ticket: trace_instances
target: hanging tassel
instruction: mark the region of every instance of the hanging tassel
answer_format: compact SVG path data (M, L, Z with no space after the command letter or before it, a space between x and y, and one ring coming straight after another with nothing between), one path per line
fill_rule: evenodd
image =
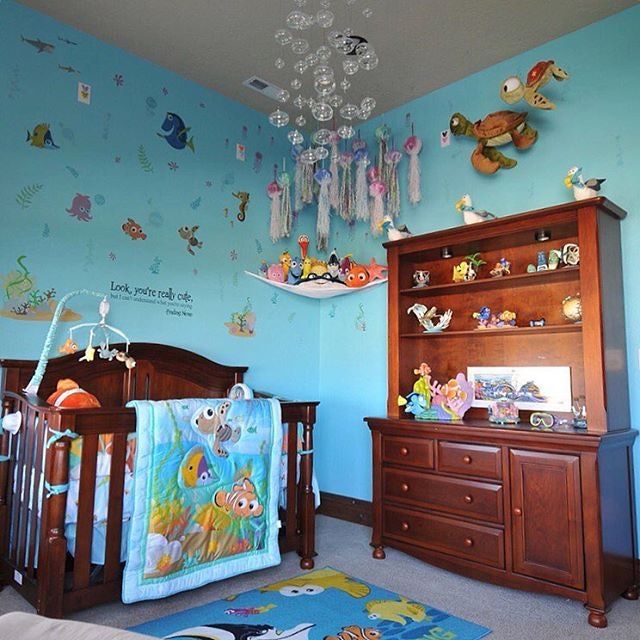
M273 243L275 243L283 237L282 228L280 223L281 195L282 191L276 179L277 165L274 165L274 180L267 185L267 194L271 201L270 210L270 237Z
M339 157L338 142L340 138L336 131L332 132L330 140L331 144L331 158L330 171L332 175L332 178L329 189L329 197L331 206L334 210L334 212L338 213L340 206L340 195L339 172Z
M278 177L278 183L282 190L281 194L280 213L280 224L282 236L280 237L289 237L291 232L292 222L291 191L291 180L289 175L286 171L282 171Z
M387 195L387 208L388 214L395 218L400 214L400 192L398 176L398 165L402 157L402 153L394 149L386 153L385 160L388 192Z
M332 176L331 172L322 168L315 172L314 177L319 186L318 207L316 235L316 245L318 251L327 251L330 229L330 202L329 191L332 180Z
M385 123L376 128L375 132L375 136L378 142L377 166L380 178L387 185L387 177L385 174L386 168L384 160L387 152L387 142L390 136L391 132L389 128Z
M382 225L384 217L384 196L387 190L386 185L380 180L374 180L369 187L369 193L372 198L370 225L371 231L374 236L379 236L382 232Z
M339 214L342 219L348 222L353 221L353 210L354 200L352 176L352 169L353 155L347 151L340 154L339 162L342 169L342 180L340 186L340 193Z
M413 134L413 125L412 128L412 135L408 137L404 144L404 150L409 156L408 179L408 197L410 205L415 205L420 202L422 198L421 189L421 169L418 157L422 148L422 140Z
M354 159L356 166L355 191L354 199L355 219L359 221L365 221L369 219L369 204L367 180L367 168L369 164L369 158L366 146L366 142L361 140L357 140L353 142L354 155Z
M304 204L310 204L313 202L314 168L313 164L303 164L302 173L303 171L301 194L301 199Z
M304 148L299 144L295 145L292 145L290 153L291 158L295 163L295 167L293 183L294 189L293 205L294 211L299 212L303 209L304 205L302 197L303 167L300 158L300 154Z

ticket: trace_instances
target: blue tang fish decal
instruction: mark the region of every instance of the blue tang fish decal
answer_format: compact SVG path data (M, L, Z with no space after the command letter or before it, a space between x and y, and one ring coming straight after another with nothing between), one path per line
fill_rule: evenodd
M195 150L192 137L188 139L188 133L191 127L186 127L184 122L181 117L174 113L168 112L161 127L166 134L158 133L157 135L165 139L171 147L179 150L184 149L187 145L193 152Z

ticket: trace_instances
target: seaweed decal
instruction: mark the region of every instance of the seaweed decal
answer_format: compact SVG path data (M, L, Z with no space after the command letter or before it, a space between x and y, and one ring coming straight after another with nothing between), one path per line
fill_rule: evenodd
M34 184L28 185L21 189L21 190L16 197L16 201L20 206L23 209L29 208L31 206L33 198L43 189L43 185L35 183Z
M138 151L137 155L140 166L145 172L153 172L154 170L153 166L147 155L147 154L143 144L138 147Z

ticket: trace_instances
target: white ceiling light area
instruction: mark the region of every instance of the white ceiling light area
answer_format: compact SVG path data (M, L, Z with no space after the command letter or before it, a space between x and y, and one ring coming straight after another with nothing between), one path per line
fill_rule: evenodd
M501 61L635 5L637 0L539 0L535 2L499 0L356 0L350 4L343 0L332 0L332 10L343 15L354 31L374 42L380 61L375 73L366 78L366 90L377 98L377 115ZM287 69L276 69L274 32L282 27L283 17L296 6L292 0L116 0L21 0L21 3L200 84L265 113L273 112L273 101L243 85L248 78L256 76L281 87L289 84ZM354 90L365 79L353 78ZM367 8L373 13L369 18L362 14Z

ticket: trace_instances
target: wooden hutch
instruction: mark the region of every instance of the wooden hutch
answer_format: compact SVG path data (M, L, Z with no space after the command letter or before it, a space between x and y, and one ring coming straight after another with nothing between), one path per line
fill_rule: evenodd
M619 596L638 599L638 577L634 563L636 545L632 447L637 432L630 429L620 238L620 222L627 214L607 199L595 198L386 243L389 269L388 310L388 418L366 418L373 437L373 556L383 560L385 544L444 568L507 586L573 598L586 604L589 624L604 628L609 604ZM497 426L487 420L487 409L471 408L460 422L427 422L410 419L397 404L397 396L409 393L416 378L412 370L426 361L441 383L472 366L570 366L573 397L585 396L588 422L586 432L564 424L548 432L533 430L524 411L519 425ZM537 252L561 248L566 242L580 245L580 265L527 273L527 264L536 264ZM416 302L454 312L450 326L442 332L425 334L408 308ZM507 309L517 312L517 328L479 330L471 314L486 305L497 312ZM452 283L453 265L477 251L487 263L472 282ZM565 320L560 309L563 298L580 292L583 321L576 324ZM412 274L420 268L431 271L431 285L425 288L412 288ZM511 262L511 275L491 279L488 271L503 257ZM545 317L546 326L529 327L529 320Z

